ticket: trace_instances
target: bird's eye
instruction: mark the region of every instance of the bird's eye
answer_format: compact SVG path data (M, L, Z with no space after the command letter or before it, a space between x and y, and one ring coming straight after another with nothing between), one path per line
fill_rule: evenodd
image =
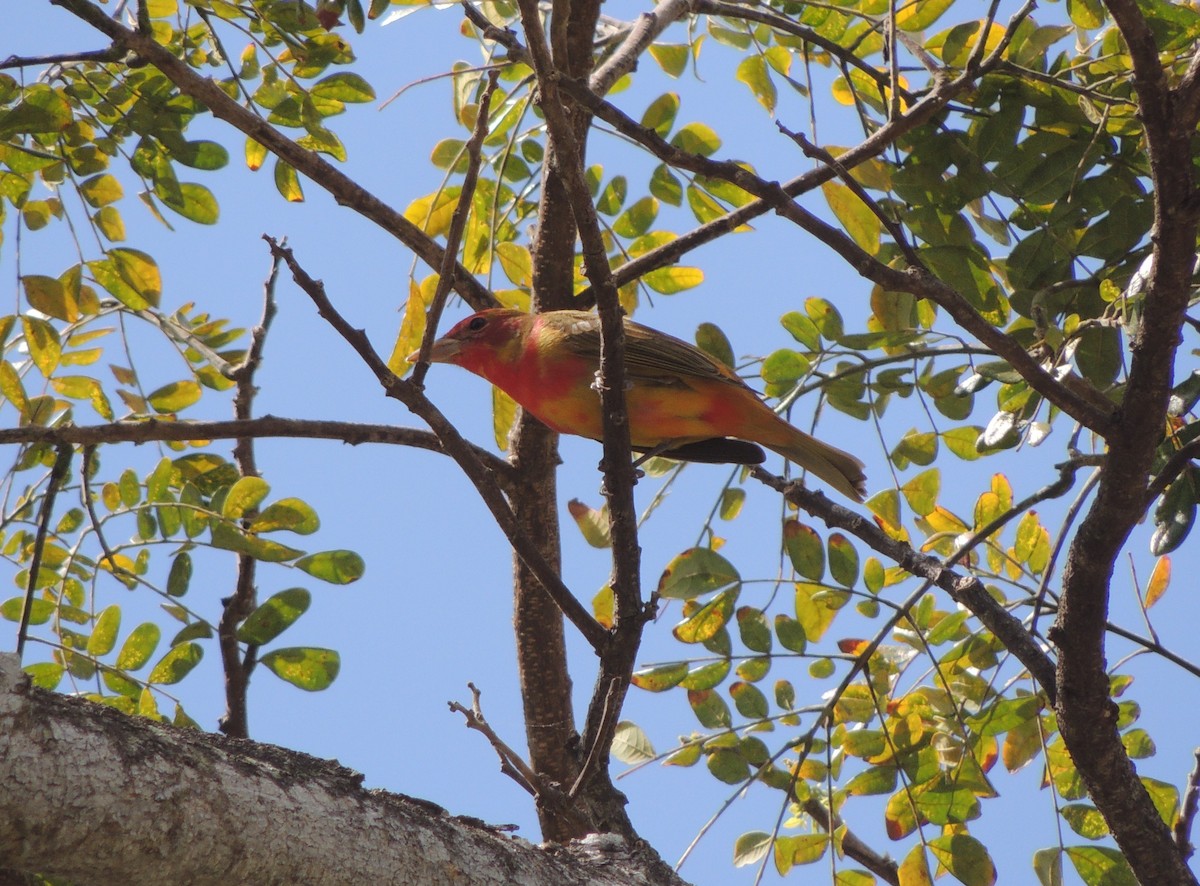
M467 328L472 332L477 332L486 326L487 322L487 317L477 316L470 321Z

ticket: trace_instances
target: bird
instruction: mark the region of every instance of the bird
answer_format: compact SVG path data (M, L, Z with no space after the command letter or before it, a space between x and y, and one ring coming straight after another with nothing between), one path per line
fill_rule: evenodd
M761 464L766 458L758 443L800 466L856 502L866 499L864 464L856 457L800 431L778 416L734 371L690 343L623 318L625 337L626 406L633 450L681 460L714 463ZM431 345L429 361L457 365L491 382L555 432L601 440L603 433L601 400L594 386L599 367L601 335L599 316L583 310L557 310L534 314L506 308L491 308L466 317ZM413 352L407 362L417 362L420 352Z

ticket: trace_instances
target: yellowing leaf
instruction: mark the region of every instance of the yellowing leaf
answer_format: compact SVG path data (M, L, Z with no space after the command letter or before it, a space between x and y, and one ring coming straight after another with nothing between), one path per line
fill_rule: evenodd
M830 181L822 185L822 191L830 208L856 244L869 254L874 255L879 252L882 229L882 223L870 208L845 185L838 182Z
M61 345L58 333L50 323L37 317L23 315L21 319L26 343L32 360L44 377L49 378L58 366L61 354Z
M335 650L307 647L296 647L274 650L262 656L259 660L280 678L306 691L319 691L328 687L336 678L340 669L340 656Z
M1166 591L1171 577L1171 560L1169 556L1162 556L1157 559L1145 592L1145 605L1147 609L1153 606L1163 595Z
M303 202L304 198L297 172L292 166L281 160L277 160L274 169L274 178L277 190L288 202Z
M757 101L765 108L768 113L774 113L777 99L777 90L771 79L765 59L760 55L752 55L745 58L738 65L736 71L736 79L748 86Z
M184 380L164 385L148 395L147 399L151 406L159 413L174 413L182 410L196 403L201 397L202 392L199 384L191 380Z

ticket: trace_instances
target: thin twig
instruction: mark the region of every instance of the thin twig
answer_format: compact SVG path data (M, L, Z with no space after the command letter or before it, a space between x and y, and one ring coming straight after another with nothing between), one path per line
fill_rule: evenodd
M1194 846L1191 841L1191 831L1200 803L1200 746L1194 750L1195 765L1189 776L1183 803L1179 817L1175 824L1173 831L1175 843L1182 857L1186 862L1194 853Z
M60 485L67 473L73 453L73 448L66 445L59 445L56 458L50 473L47 490L42 501L38 522L38 526L29 567L24 599L19 624L16 648L18 657L22 656L32 611L32 607L46 541L49 530L49 524Z
M421 387L429 368L429 357L446 301L452 289L454 267L476 188L481 161L483 143L488 133L490 102L498 83L499 71L491 70L479 104L476 122L471 135L464 147L468 160L460 194L447 231L442 263L435 292L426 317L426 324L419 352L419 357L411 378L412 384Z
M614 677L608 681L608 688L605 694L600 724L595 731L601 736L611 734L615 726L614 721L619 713L622 697L620 678ZM585 762L577 778L568 793L568 798L574 800L599 767L601 759L605 755L600 744L596 743L589 748Z
M481 732L489 741L500 759L502 772L510 777L532 796L536 797L543 793L544 787L542 778L529 767L522 757L503 741L491 727L482 713L480 702L481 692L474 683L468 682L468 687L472 695L472 704L470 709L455 701L446 702L451 711L463 714L468 728Z

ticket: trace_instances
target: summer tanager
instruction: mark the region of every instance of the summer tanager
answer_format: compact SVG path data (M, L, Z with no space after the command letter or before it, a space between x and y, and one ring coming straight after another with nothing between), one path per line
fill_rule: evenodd
M857 501L865 497L863 462L798 430L779 417L729 368L683 340L625 320L626 403L633 449L683 460L756 464L765 459L756 442L782 455ZM600 324L597 315L568 309L532 315L509 309L489 309L465 318L432 345L431 361L456 364L488 380L555 431L599 440L603 434L601 400L593 386L599 366Z

